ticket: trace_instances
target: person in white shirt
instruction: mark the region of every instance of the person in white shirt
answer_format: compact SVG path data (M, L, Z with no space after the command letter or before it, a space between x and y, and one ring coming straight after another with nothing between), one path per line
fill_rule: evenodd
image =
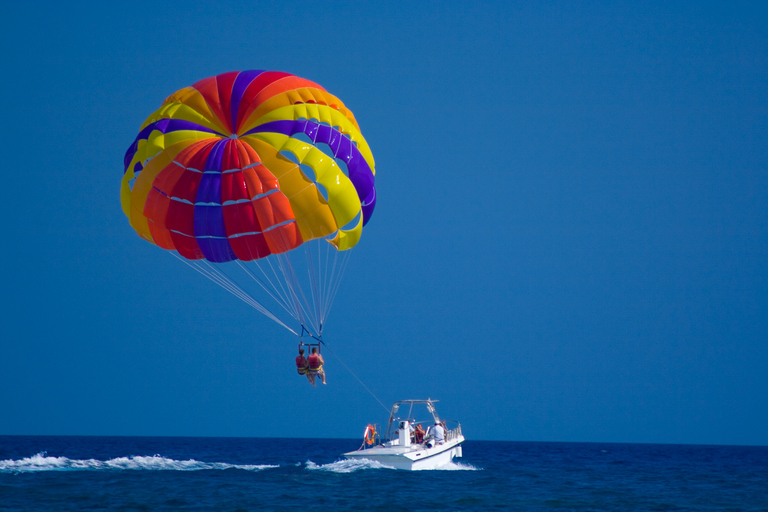
M445 431L442 425L438 421L433 426L429 428L429 432L428 433L431 440L435 445L443 444L445 441Z

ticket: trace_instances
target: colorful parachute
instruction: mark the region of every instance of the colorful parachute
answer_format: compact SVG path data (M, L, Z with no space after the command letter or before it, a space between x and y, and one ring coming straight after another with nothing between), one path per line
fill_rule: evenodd
M245 270L263 288L307 330L320 336L328 299L320 288L334 289L326 277L311 275L312 281L303 289L289 255L302 247L308 256L323 251L308 244L315 239L340 252L356 246L376 204L374 159L352 113L340 100L312 82L284 72L247 71L226 73L200 81L169 96L157 111L147 118L125 156L121 193L122 209L139 236L162 248L174 251L188 262L200 262L198 269L269 316L271 310L211 263L251 262L277 269L282 282L272 283L273 278ZM310 274L322 273L328 263L318 262L306 271ZM279 261L266 263L271 255ZM342 273L334 268L331 275Z

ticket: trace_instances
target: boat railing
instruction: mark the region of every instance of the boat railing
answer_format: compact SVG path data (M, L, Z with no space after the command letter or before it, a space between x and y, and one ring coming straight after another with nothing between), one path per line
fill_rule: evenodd
M457 427L446 432L446 442L452 441L452 440L456 439L462 435L461 428L461 424L457 422Z

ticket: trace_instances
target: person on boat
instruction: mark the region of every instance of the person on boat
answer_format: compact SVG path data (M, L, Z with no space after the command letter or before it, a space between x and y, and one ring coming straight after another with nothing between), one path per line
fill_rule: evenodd
M326 379L325 374L323 368L324 361L321 354L318 354L317 347L312 347L312 353L308 356L309 372L308 372L313 378L313 387L315 384L314 379L318 376L320 376L324 385L326 384Z
M430 427L429 434L435 445L439 445L445 443L445 430L440 422L435 422L434 426Z
M422 424L419 423L414 431L414 443L419 444L423 443L424 439L425 432L423 429Z
M313 376L309 372L309 363L306 357L304 357L304 349L300 347L299 351L299 355L295 360L297 371L299 375L306 375L310 383L314 384Z

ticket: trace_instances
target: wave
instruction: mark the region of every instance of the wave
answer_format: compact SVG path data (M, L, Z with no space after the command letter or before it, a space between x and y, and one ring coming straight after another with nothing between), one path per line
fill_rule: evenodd
M319 465L311 461L306 461L306 469L311 470L328 471L338 473L349 473L362 470L377 469L396 469L380 462L367 459L351 459L347 460L339 460L330 464ZM480 469L467 463L452 462L434 469L427 469L422 471L476 471Z
M343 459L327 464L319 465L311 461L306 461L306 468L309 470L313 470L328 471L338 473L349 473L361 470L374 469L396 469L378 462L366 459L357 459L353 460Z
M66 457L49 457L45 451L32 456L16 460L0 460L0 474L7 473L19 474L52 471L118 471L122 470L177 471L223 470L234 469L249 471L258 471L280 467L277 465L245 465L220 462L203 462L192 459L186 460L177 460L160 456L161 455L119 457L107 460L87 459L70 459ZM324 471L336 473L351 473L364 470L395 469L380 462L366 459L358 459L350 460L345 459L321 465L307 459L304 465L308 471ZM452 462L434 470L477 470L479 469L469 464ZM300 467L301 462L294 465Z
M478 471L483 470L470 464L453 461L445 465L434 469L436 470L459 471Z
M93 459L75 460L64 457L51 457L44 452L18 460L0 460L0 473L22 473L52 471L72 471L83 470L87 471L116 470L152 470L191 471L236 469L254 471L278 467L271 465L241 465L218 462L203 462L192 459L181 461L163 457L159 455L120 457L104 461Z

